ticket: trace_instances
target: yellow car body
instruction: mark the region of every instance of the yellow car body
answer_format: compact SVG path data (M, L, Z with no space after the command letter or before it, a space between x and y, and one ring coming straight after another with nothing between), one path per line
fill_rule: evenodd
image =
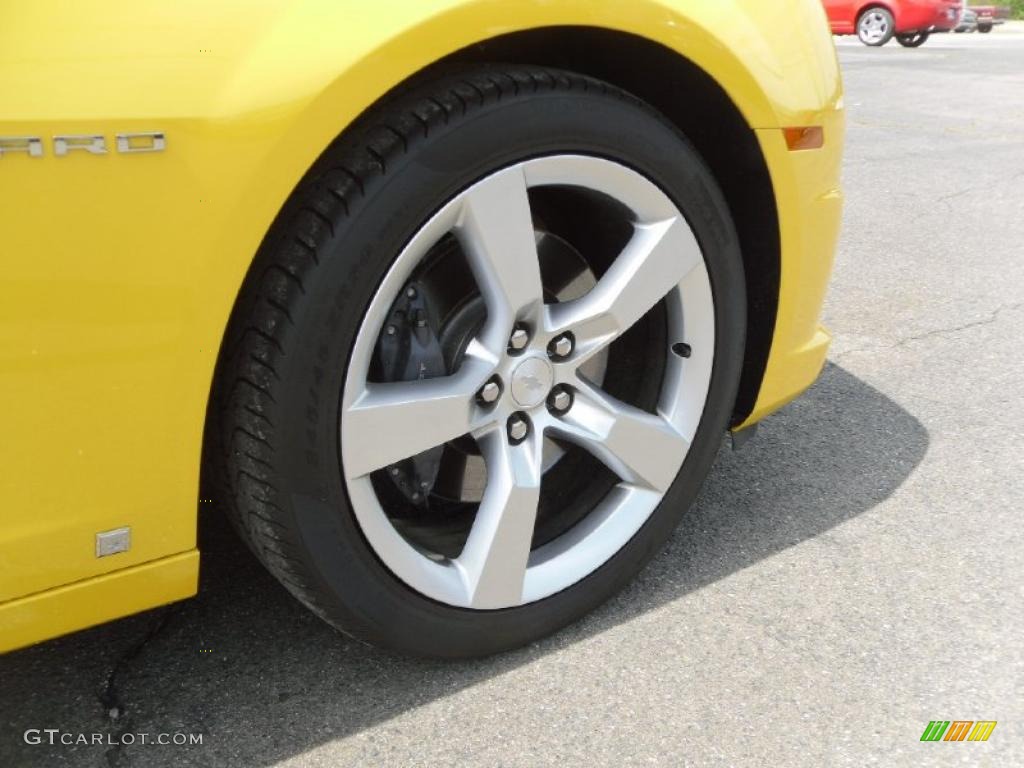
M193 595L199 564L196 536L204 420L221 339L245 273L276 214L318 155L377 99L432 63L475 44L515 32L588 27L647 42L682 56L720 85L755 136L770 177L777 212L779 276L774 330L754 404L735 427L749 426L792 398L815 379L824 361L829 336L818 323L840 219L839 170L843 128L841 80L824 16L817 0L386 0L372 3L329 0L141 0L136 2L24 4L9 8L0 27L0 193L0 256L4 290L0 310L0 397L4 414L0 444L0 652ZM117 135L163 133L167 145L161 152L117 152ZM97 558L96 534L130 526L129 550ZM102 156L82 148L56 153L53 136L104 136ZM784 128L822 127L823 146L804 149L788 141ZM41 137L41 157L25 150L22 137Z

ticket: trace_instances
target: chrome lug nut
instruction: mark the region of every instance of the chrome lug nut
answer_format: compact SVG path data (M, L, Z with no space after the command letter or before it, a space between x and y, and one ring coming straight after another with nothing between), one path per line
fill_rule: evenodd
M494 377L482 386L477 395L478 401L482 404L490 404L495 402L500 396L502 389L501 383L499 377Z
M564 333L551 341L548 347L549 356L555 359L563 359L567 357L572 353L574 346L574 339L571 333Z
M513 444L519 444L526 438L529 433L529 422L525 415L518 413L514 413L509 419L507 424L509 440Z
M573 403L572 393L567 389L563 387L555 387L549 396L548 403L551 410L557 413L564 413L569 410Z
M525 328L520 326L514 329L510 337L508 346L510 351L520 351L526 347L529 341L529 333Z

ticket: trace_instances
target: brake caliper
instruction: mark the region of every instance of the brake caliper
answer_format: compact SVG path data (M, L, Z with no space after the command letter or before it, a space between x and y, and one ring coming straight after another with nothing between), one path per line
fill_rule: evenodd
M384 381L393 382L421 380L447 375L447 369L438 334L439 320L432 308L428 292L415 282L409 282L392 306L376 349L377 358ZM427 509L429 495L436 481L444 449L442 445L395 463L387 468L387 475L405 498L415 506L422 509ZM417 425L411 424L409 429L415 429Z

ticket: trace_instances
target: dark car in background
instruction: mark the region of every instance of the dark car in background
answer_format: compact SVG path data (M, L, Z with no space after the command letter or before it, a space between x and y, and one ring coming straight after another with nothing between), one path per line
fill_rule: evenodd
M973 32L978 30L978 14L972 9L968 8L963 11L960 22L954 31L958 33Z

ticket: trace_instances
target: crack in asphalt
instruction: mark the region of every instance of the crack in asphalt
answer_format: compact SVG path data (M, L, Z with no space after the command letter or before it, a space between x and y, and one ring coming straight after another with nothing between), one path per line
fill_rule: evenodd
M974 187L968 187L946 195L940 196L936 201L942 203L947 203L952 200L958 198L975 191Z
M849 356L860 353L885 351L900 348L912 342L918 341L937 336L943 336L995 323L1003 312L1016 310L1024 308L1024 301L1001 305L993 310L990 316L984 319L967 322L956 326L943 328L931 329L909 336L901 338L889 344L873 344L846 350L832 356L833 360L837 362Z
M122 677L128 665L141 655L144 649L164 631L171 617L181 607L179 602L163 608L151 626L138 641L126 649L113 664L97 696L98 701L104 710L104 720L114 726L107 734L107 741L112 736L116 736L118 743L106 751L105 756L108 765L114 768L119 765L124 754L120 736L131 730L132 718L127 716L127 711L118 684L118 677Z

